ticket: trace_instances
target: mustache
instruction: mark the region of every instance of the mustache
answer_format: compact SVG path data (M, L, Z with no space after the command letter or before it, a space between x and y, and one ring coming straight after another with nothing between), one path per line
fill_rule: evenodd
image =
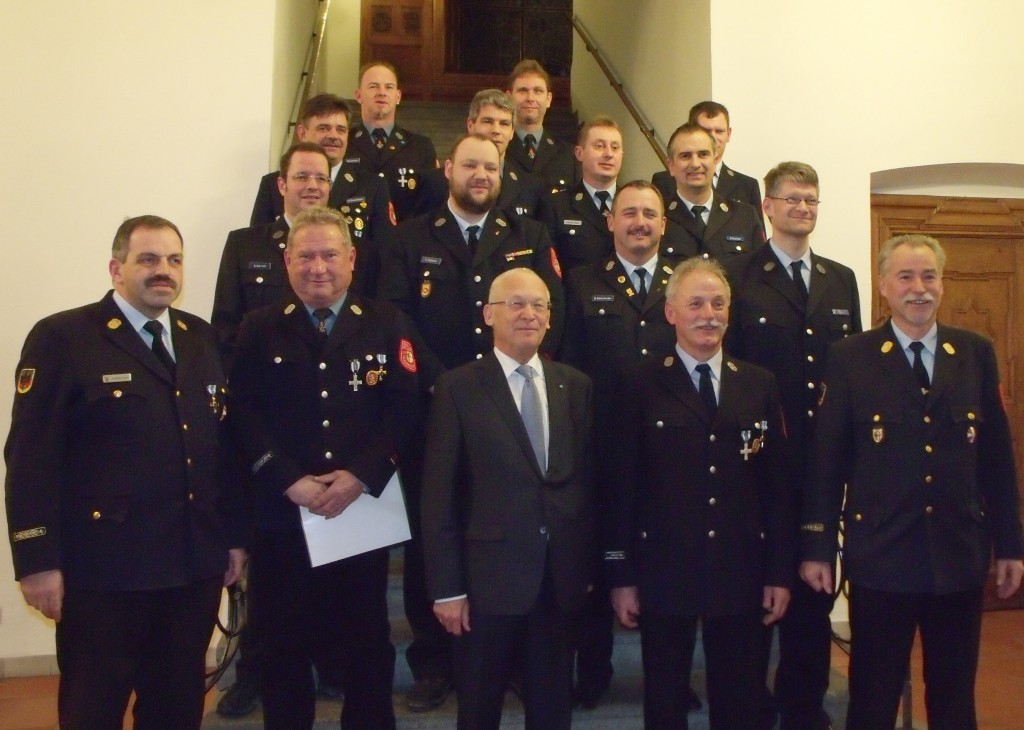
M929 293L925 293L922 295L918 295L908 294L903 298L902 303L906 304L917 301L922 301L932 303L935 301L935 297Z
M165 285L177 288L177 282L169 276L163 275L156 275L145 279L145 286Z
M631 236L636 236L640 235L645 236L650 236L653 231L652 226L640 224L631 227L627 229L627 234Z
M690 325L688 329L700 329L709 328L717 330L724 330L726 326L725 324L717 320L713 319L701 322L696 322Z

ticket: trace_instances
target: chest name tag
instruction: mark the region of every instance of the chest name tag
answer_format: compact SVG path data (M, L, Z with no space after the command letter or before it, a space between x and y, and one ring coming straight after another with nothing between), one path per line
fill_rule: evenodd
M726 235L725 240L731 242L741 242L745 241L745 237L736 235Z
M420 260L420 264L440 265L442 262L442 258L440 257L422 256Z
M563 221L563 225L572 226L577 226L582 225L582 220L571 220L565 219Z
M847 309L832 309L832 315L849 316L851 312Z
M258 261L250 261L247 265L248 270L253 270L268 271L272 269L272 262Z
M114 374L106 374L102 375L102 383L108 383L131 382L132 378L132 373L116 373Z
M593 295L591 299L592 302L611 302L615 299L614 295Z

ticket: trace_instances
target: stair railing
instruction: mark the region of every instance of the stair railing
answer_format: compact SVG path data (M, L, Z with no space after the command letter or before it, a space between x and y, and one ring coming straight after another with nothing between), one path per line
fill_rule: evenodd
M282 154L294 143L298 141L297 134L298 115L306 101L310 96L316 79L316 72L325 33L328 14L331 0L319 0L320 6L307 49L305 62L300 76L287 127L281 149Z
M665 144L656 139L655 131L611 67L607 59L599 48L577 14L571 17L573 27L579 35L585 46L587 51L592 54L601 70L638 126L641 132L665 167L668 168L668 161Z

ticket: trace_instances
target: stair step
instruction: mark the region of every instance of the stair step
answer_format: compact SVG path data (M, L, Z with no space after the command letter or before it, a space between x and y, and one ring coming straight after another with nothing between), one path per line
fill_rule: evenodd
M573 713L573 730L639 730L643 727L642 712L643 677L639 632L615 627L613 662L615 672L609 691L600 704L593 710L576 709ZM412 638L410 626L404 616L402 584L402 551L396 549L391 552L388 592L388 607L392 633L391 638L397 650L393 697L398 730L430 730L455 727L457 703L453 692L440 708L426 713L410 713L404 707L404 697L414 683L404 654ZM825 705L837 730L844 727L847 701L847 679L833 670ZM246 717L235 719L221 718L212 708L202 723L203 730L263 730L262 712L258 710ZM506 695L501 726L502 730L524 730L524 713L520 701L511 692ZM315 729L337 728L340 714L341 701L318 700L316 710ZM706 698L704 658L701 639L698 635L693 664L692 685L701 699ZM688 715L689 730L709 730L707 704L702 709ZM219 686L226 689L233 681L233 669L229 669ZM773 650L773 664L777 659L777 640Z

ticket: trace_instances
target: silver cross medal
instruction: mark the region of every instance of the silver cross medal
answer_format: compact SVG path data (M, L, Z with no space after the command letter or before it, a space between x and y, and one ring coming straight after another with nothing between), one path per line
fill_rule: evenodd
M743 430L741 433L741 438L743 442L743 446L740 451L744 461L748 461L751 453L753 453L750 445L750 441L752 433L751 430Z
M407 168L399 168L400 176L398 179L398 181L401 187L405 188L408 181L405 175L407 171Z
M766 433L768 429L768 420L762 420L754 426L759 429L761 432L760 438L761 442L761 448L766 448Z
M350 366L352 373L352 379L347 383L351 385L354 392L358 392L359 388L363 381L358 376L358 372L360 368L360 363L359 359L352 359L350 362Z

